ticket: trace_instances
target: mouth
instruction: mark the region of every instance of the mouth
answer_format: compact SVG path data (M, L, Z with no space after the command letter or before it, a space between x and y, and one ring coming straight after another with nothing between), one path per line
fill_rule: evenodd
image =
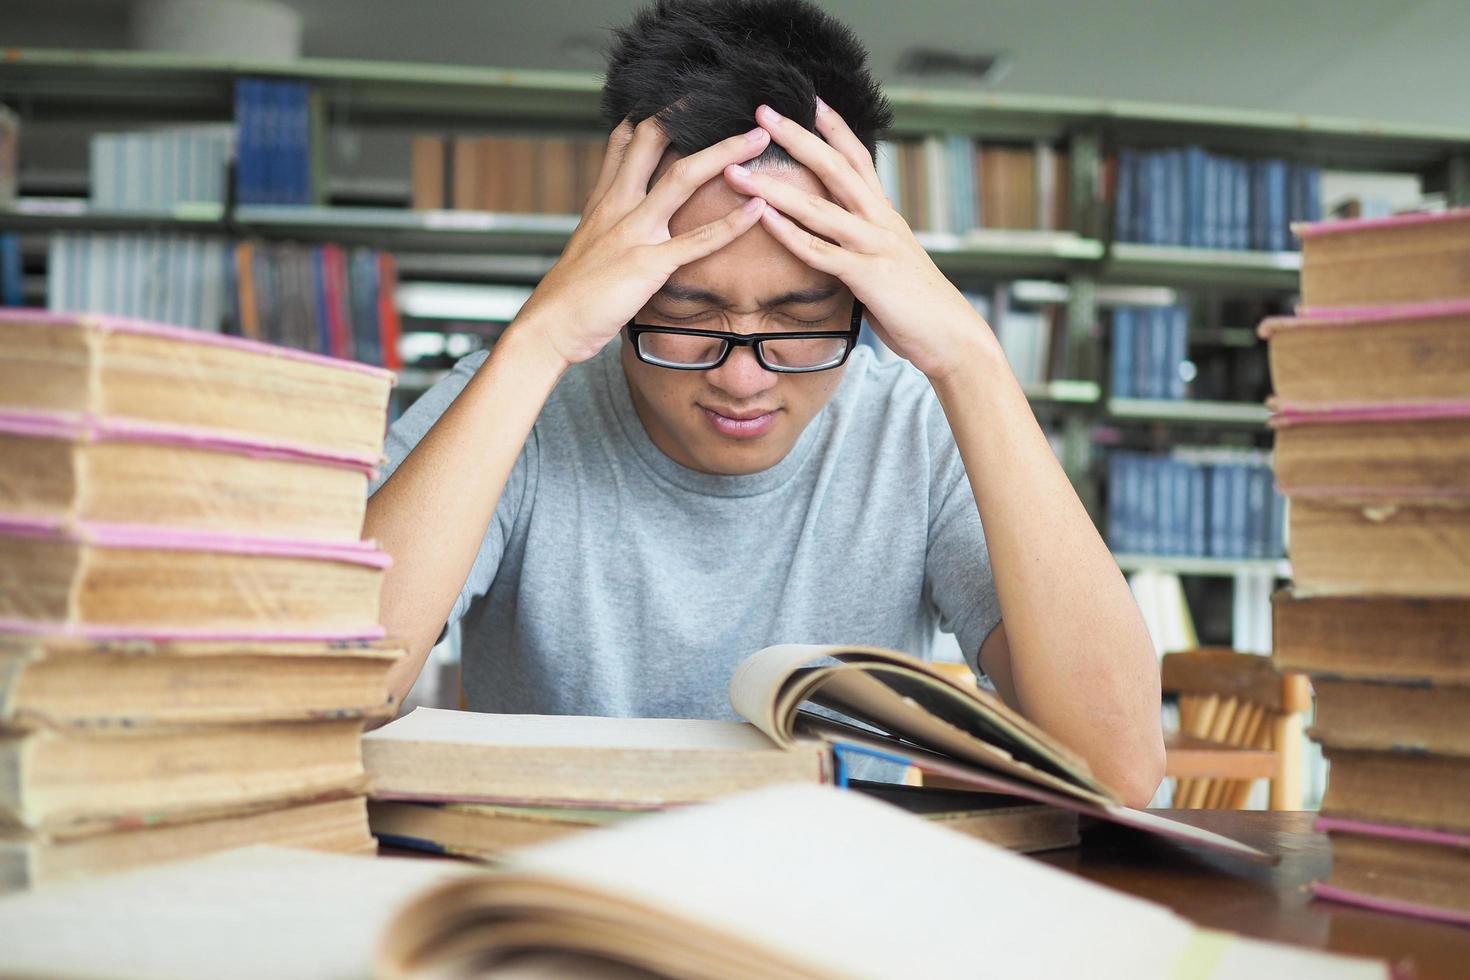
M722 411L703 406L700 406L712 428L721 435L738 439L751 439L763 435L773 427L779 410L772 410L764 412L746 412Z

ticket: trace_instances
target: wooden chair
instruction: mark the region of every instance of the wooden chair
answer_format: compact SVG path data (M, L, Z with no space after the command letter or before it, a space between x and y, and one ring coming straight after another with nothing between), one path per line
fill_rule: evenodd
M1176 778L1173 807L1184 808L1243 809L1256 778L1269 779L1269 808L1273 810L1299 810L1302 802L1305 715L1311 705L1311 689L1306 675L1278 673L1267 657L1218 648L1166 654L1162 661L1162 689L1179 698L1180 730L1167 739L1166 777Z

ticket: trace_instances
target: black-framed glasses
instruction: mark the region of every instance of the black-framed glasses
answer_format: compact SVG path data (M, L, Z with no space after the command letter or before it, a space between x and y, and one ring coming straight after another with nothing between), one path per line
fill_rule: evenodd
M864 311L860 302L854 301L850 325L847 331L786 331L775 333L736 334L729 332L642 324L630 320L625 329L636 356L645 363L675 370L712 370L721 367L735 347L750 347L758 363L766 370L779 373L805 373L832 369L842 365L856 345Z

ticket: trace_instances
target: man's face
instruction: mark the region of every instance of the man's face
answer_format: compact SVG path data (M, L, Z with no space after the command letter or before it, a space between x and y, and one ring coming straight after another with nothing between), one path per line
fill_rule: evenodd
M803 374L772 373L761 367L749 347L733 348L723 366L707 371L674 370L643 363L625 342L622 357L635 408L651 440L668 458L701 472L731 475L753 473L772 467L787 455L805 428L831 397L844 374L843 368ZM854 296L838 279L802 263L758 224L730 245L677 271L636 317L639 323L725 331L744 334L792 331L844 331L849 328ZM720 177L702 186L672 218L668 229L674 237L723 216L744 202ZM807 169L794 167L764 172L813 193L828 196L821 182Z

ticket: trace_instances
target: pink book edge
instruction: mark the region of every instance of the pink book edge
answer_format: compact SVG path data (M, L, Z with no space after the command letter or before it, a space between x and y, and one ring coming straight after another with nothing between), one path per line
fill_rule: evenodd
M206 628L129 626L102 624L73 624L0 617L0 634L67 636L100 641L251 641L318 642L376 640L386 637L386 630L379 624L353 629L319 630L291 630Z
M1464 418L1470 417L1470 400L1443 401L1362 403L1336 403L1321 405L1303 405L1277 401L1269 421L1271 428L1281 428L1304 425L1362 422L1385 422Z
M1298 307L1295 315L1266 317L1258 327L1258 335L1265 337L1284 329L1307 329L1370 323L1456 317L1470 315L1470 298L1443 301L1374 306Z
M1343 232L1388 227L1408 226L1470 219L1470 208L1459 208L1441 212L1418 212L1375 218L1340 219L1308 223L1297 223L1292 226L1292 231L1303 239Z
M1315 896L1372 910L1459 925L1470 925L1470 913L1423 904L1370 896L1323 882L1313 882L1310 887Z
M84 415L40 410L18 410L0 409L0 433L29 437L94 442L137 441L229 453L257 458L332 465L356 469L373 478L377 473L378 458L359 454L330 452L282 440L259 439L247 435L193 427L168 425L121 417Z
M154 336L189 343L197 343L224 347L268 356L368 374L393 383L397 376L392 371L358 362L266 343L247 338L230 336L193 328L167 325L150 321L88 313L69 313L30 308L0 309L0 325L9 322L39 323L60 326L80 326L87 329Z
M66 540L102 547L220 552L234 554L336 561L386 569L393 561L371 541L327 542L298 539L226 534L188 529L83 521L67 523L52 518L0 513L0 535Z
M1381 838L1470 849L1470 834L1457 833L1410 826L1376 823L1326 815L1316 818L1314 829L1323 832L1345 832Z

